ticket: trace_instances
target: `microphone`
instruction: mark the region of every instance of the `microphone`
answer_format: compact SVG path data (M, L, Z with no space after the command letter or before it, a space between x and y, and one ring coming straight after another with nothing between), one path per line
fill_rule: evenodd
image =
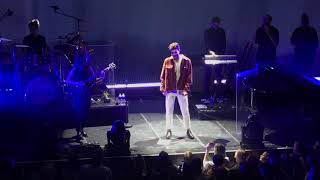
M56 11L60 9L57 5L53 5L48 7L52 8L55 12Z
M6 13L8 17L9 16L12 16L14 13L14 11L13 11L9 9L8 9Z

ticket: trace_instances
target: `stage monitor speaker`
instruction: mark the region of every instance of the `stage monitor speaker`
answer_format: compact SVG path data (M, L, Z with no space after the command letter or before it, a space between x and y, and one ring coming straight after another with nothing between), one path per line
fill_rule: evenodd
M241 147L246 149L249 148L253 149L264 148L264 144L262 143L263 139L264 128L258 121L257 115L250 115L247 122L245 126L242 127L242 139L240 143Z
M89 117L89 119L87 123L87 126L91 127L100 126L105 126L112 125L113 121L117 120L121 120L125 122L126 123L128 123L128 105L118 105L111 103L100 103L102 104L97 104L91 105Z

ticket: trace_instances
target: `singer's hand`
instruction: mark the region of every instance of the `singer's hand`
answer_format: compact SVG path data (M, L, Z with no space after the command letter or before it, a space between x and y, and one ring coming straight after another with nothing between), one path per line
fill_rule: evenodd
M181 95L186 96L188 95L188 92L187 91L183 91L182 90Z
M167 91L162 92L163 95L166 96L167 95Z

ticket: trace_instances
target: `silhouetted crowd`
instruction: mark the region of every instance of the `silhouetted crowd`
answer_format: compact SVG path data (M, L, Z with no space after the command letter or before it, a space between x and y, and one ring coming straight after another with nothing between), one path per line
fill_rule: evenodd
M234 179L281 180L311 180L320 179L320 145L317 141L313 147L307 148L303 147L301 143L295 142L292 149L272 150L263 152L255 151L246 151L242 149L227 153L224 145L217 143L208 143L205 155L199 154L194 154L190 151L186 151L182 160L177 160L177 156L170 156L166 151L161 151L157 157L145 156L140 155L132 156L119 156L111 157L107 155L107 149L101 149L95 152L91 158L81 158L75 153L69 155L67 160L60 160L40 162L25 162L1 161L0 168L0 179L30 179L34 180L41 179L52 180L56 179L63 180L101 179L108 180L112 179L121 180L131 179L144 180L225 180Z

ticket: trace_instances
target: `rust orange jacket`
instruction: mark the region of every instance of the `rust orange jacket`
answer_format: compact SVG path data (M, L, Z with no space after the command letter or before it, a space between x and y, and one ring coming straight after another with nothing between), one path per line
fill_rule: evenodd
M161 81L160 90L162 92L168 91L169 93L170 91L183 90L189 92L190 92L190 87L192 83L192 65L191 60L187 57L181 54L180 54L182 57L182 61L180 67L180 77L178 81L178 83L176 79L175 65L173 57L171 56L165 59L163 64L161 73L160 78Z

